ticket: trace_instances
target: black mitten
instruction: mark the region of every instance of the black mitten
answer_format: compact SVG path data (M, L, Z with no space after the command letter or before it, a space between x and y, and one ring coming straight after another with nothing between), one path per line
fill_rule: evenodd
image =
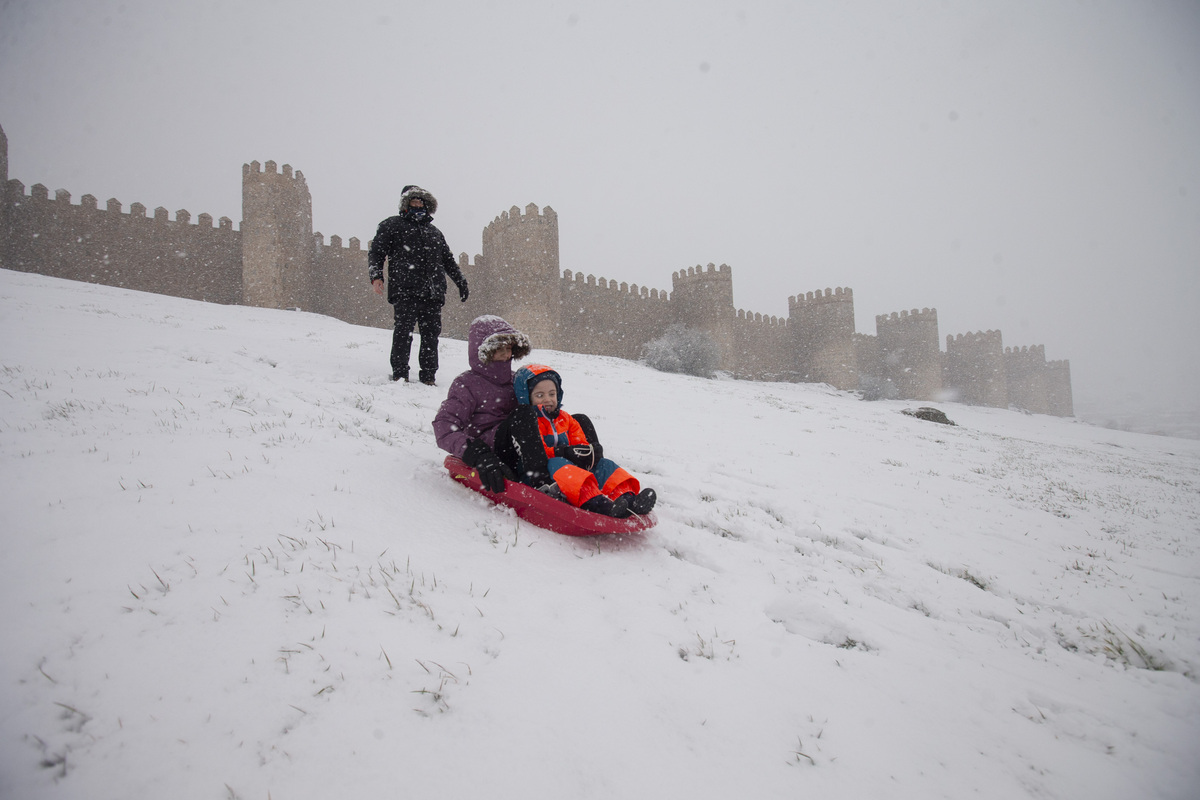
M554 447L555 456L566 459L575 465L587 470L591 470L595 464L596 459L593 446L589 444L579 445L558 445Z
M603 449L593 423L587 415L579 413L572 415L581 428L587 440L591 443L594 453L594 459L593 463L598 463L603 457Z
M501 462L494 452L481 441L477 439L469 439L463 454L462 460L469 466L475 468L479 475L483 488L494 493L501 493L505 491L504 474Z
M461 302L466 302L469 296L469 288L467 283L465 279L458 285L460 296Z

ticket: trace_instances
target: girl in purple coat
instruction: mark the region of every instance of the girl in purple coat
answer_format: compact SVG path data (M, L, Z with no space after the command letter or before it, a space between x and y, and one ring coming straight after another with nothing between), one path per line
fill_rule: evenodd
M514 479L512 471L504 462L511 461L514 454L496 453L497 431L518 406L513 386L512 360L525 357L531 349L528 337L497 316L485 315L477 318L470 324L467 351L470 368L455 378L433 421L433 428L438 446L477 470L484 488L497 493L504 491L504 478ZM502 451L512 437L501 436L499 446Z

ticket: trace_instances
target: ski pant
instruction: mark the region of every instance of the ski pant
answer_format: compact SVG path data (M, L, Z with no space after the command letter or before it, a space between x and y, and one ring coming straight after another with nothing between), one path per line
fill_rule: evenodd
M572 505L579 506L601 493L613 500L626 492L639 493L640 485L636 478L608 458L599 458L590 471L561 458L547 457L538 426L536 411L531 406L522 406L512 413L497 429L494 448L497 455L516 475L520 482L538 488L552 482L557 484ZM598 445L598 438L590 418L582 414L573 414L589 441Z
M418 355L419 379L423 381L433 381L438 369L438 342L441 331L442 304L403 301L394 304L394 328L390 360L394 377L407 379L414 325L419 329L420 343Z

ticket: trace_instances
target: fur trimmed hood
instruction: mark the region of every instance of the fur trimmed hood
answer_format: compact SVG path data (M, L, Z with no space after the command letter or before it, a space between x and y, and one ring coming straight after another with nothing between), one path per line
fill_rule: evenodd
M531 351L530 341L526 335L514 328L502 318L494 315L483 315L473 320L468 330L468 353L469 365L473 371L487 370L493 355L501 346L508 345L512 352L512 359L517 360L526 357ZM504 369L506 383L511 373L511 362L506 362Z
M477 350L477 356L480 363L485 364L489 362L495 352L505 345L509 346L514 360L523 358L531 352L531 345L526 335L518 331L492 334L482 341Z
M463 455L469 439L478 438L491 448L494 444L497 428L518 407L513 387L512 361L480 361L478 357L486 352L488 357L500 346L510 343L515 357L527 356L530 346L528 337L514 328L502 318L494 315L484 315L473 320L469 328L467 354L470 368L455 378L432 424L439 448L457 456Z
M416 185L409 185L404 187L399 204L399 212L402 216L407 209L410 201L414 198L418 198L422 200L430 216L436 215L438 204L436 199L430 192Z

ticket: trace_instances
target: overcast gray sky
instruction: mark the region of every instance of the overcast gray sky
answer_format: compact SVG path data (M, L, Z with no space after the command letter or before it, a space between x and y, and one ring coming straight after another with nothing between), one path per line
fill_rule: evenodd
M732 266L736 306L768 315L786 316L786 296L839 285L854 288L858 331L875 334L875 314L936 306L942 336L1000 328L1007 346L1045 344L1047 359L1071 359L1077 410L1084 414L1160 402L1200 414L1200 3L1195 0L750 2L687 0L624 2L409 2L0 0L0 122L9 137L10 177L82 194L240 219L241 164L254 160L287 163L304 172L313 195L314 227L325 234L369 240L379 220L394 213L401 185L418 182L439 197L438 222L455 252L479 253L482 227L511 205L552 205L559 214L563 268L669 290L671 271L711 262Z

